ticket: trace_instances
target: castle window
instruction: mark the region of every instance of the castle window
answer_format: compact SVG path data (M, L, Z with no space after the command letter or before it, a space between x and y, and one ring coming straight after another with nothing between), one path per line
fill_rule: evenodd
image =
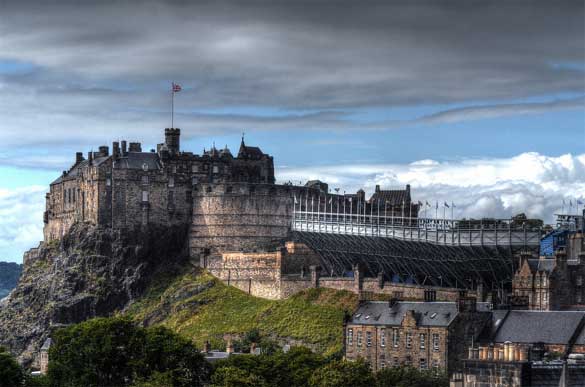
M387 366L386 365L385 359L383 355L381 355L380 358L380 368L383 369Z
M149 192L147 191L142 191L142 202L148 202L149 200Z
M367 347L371 347L372 341L372 337L371 332L366 332L366 343Z
M398 357L394 357L393 360L393 367L399 367L400 365L399 359Z
M192 185L197 185L198 183L198 179L197 177L193 177L192 180Z
M420 349L425 349L426 343L426 334L422 333L421 335L420 333Z
M197 165L192 165L192 172L194 173L198 173L199 171L199 166Z
M74 204L76 201L76 191L77 190L73 189L73 196L72 200Z
M219 173L219 166L213 166L213 173L215 174Z
M233 192L233 188L232 186L228 186L226 189L226 193L231 193Z
M169 187L174 187L175 185L174 177L169 177L168 186Z
M436 301L436 291L434 290L428 290L428 289L424 291L424 300L427 302L432 302Z
M174 191L169 191L168 194L168 205L169 207L173 207L174 205Z
M107 187L111 186L111 178L106 178L106 186L109 186Z
M143 175L141 178L141 183L144 185L148 185L149 183L149 176L147 175Z
M583 284L583 277L584 276L581 275L577 276L576 283L577 286L582 286Z
M412 346L412 334L411 332L407 332L406 337L406 348L411 348Z
M432 337L433 345L433 351L438 352L439 350L439 334L434 333Z
M419 364L419 368L422 370L426 370L427 368L427 362L426 358L420 358Z
M353 344L353 330L354 329L350 328L348 330L348 346L352 346Z
M172 165L171 170L173 174L177 173L177 167L176 165Z
M186 198L186 203L191 203L192 201L192 192L190 191L186 191L185 200Z
M362 347L362 332L360 331L358 332L357 333L357 347Z
M380 333L380 345L381 347L385 347L386 345L385 335L385 331L383 330L381 330Z
M210 186L206 187L206 191L207 193L211 193L212 192L212 188L213 187Z
M396 348L398 347L399 343L399 333L398 329L393 329L393 347Z

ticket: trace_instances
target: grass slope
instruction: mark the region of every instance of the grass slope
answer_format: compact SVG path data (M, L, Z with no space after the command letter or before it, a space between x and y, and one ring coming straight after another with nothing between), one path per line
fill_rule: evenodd
M253 297L237 289L226 285L206 272L184 274L172 279L163 279L149 290L144 297L129 308L128 312L135 320L149 324L161 324L193 340L198 346L202 346L205 340L209 340L214 348L220 348L224 345L223 334L241 335L258 328L262 335L269 336L276 339L291 340L309 345L325 355L333 354L342 350L343 334L343 320L346 313L352 313L357 305L357 295L350 292L327 289L309 289L285 300L274 301Z

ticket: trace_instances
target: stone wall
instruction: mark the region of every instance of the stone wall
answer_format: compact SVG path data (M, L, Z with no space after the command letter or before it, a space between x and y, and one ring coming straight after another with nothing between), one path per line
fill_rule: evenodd
M464 387L520 387L529 386L530 381L529 376L530 369L528 363L518 362L504 362L488 361L464 360Z
M257 184L235 183L233 184L202 184L199 190L193 193L193 209L190 240L191 254L195 259L209 255L240 251L246 252L265 251L273 251L281 246L289 233L292 218L292 187L266 184Z

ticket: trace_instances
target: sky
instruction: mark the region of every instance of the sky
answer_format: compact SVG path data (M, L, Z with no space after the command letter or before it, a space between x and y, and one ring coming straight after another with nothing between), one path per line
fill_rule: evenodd
M455 204L454 217L507 217L522 212L552 223L555 214L585 198L585 13L583 1L345 1L158 1L124 2L0 1L0 252L0 260L21 262L22 253L42 240L44 196L50 182L73 163L76 151L88 151L117 140L140 141L147 150L162 141L163 129L170 126L171 82L179 83L183 90L175 95L175 126L182 129L182 149L198 153L214 144L236 150L243 132L247 142L274 156L278 182L300 182L318 178L347 193L362 188L371 193L377 183L387 189L411 185L413 200Z

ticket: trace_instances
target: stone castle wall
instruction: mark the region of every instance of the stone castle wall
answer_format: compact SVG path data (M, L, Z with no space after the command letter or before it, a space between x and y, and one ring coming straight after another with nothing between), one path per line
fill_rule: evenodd
M288 186L257 184L233 183L235 184L202 184L198 191L193 193L193 210L191 227L190 244L192 257L197 258L227 252L238 252L273 251L283 244L289 233L293 209L292 188Z

